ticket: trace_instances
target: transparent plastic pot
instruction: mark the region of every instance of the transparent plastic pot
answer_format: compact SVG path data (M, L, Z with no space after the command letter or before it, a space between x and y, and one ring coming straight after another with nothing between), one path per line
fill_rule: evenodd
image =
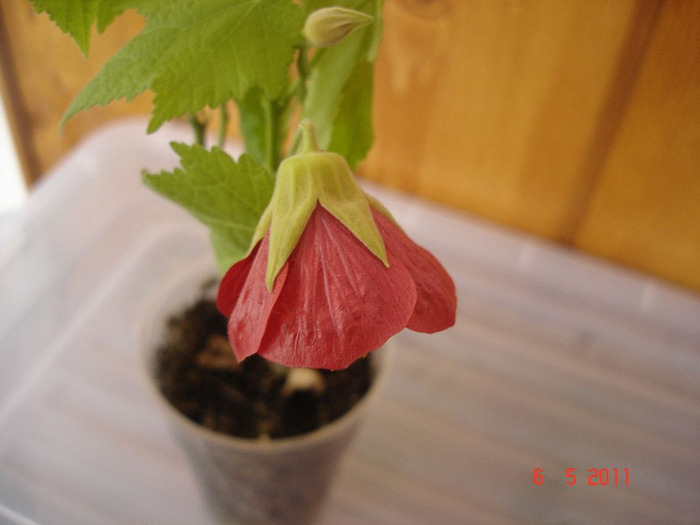
M386 347L373 352L373 380L369 391L354 407L339 419L315 431L295 437L271 440L253 440L233 437L212 431L193 422L178 411L167 401L158 388L155 377L155 355L164 337L167 319L194 302L202 294L203 284L216 276L212 262L203 261L165 280L146 308L139 332L139 344L144 368L151 390L163 408L174 436L184 450L197 478L210 515L216 522L236 524L312 524L319 515L338 466L354 436L371 400L376 396L386 375L388 351Z

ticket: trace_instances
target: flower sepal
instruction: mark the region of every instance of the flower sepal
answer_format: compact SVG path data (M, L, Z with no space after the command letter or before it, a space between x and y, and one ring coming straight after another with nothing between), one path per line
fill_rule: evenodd
M276 277L297 244L317 203L342 223L368 249L388 267L389 263L383 240L371 213L370 201L358 184L345 159L337 153L322 151L317 146L313 124L308 119L300 123L302 145L298 154L289 157L280 164L272 197L256 228L251 244L251 249L263 238L269 229L270 237L266 278L266 286L271 292Z

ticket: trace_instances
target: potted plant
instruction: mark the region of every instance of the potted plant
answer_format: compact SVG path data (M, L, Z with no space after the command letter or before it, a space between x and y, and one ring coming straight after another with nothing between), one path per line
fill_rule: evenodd
M209 286L210 298L202 284L209 269L185 269L145 315L141 338L150 351L147 364L165 397L179 410L172 418L176 434L190 456L217 517L239 523L308 523L316 513L318 496L326 490L336 462L352 435L379 362L374 352L405 327L422 332L440 331L454 324L456 304L454 284L437 259L406 236L388 211L359 187L351 171L367 154L373 140L371 114L373 66L380 40L382 0L211 0L191 2L156 0L31 1L38 12L44 11L88 53L91 26L103 30L124 10L134 8L146 18L145 28L110 59L74 100L64 116L121 98L129 100L149 88L154 94L149 133L170 119L187 118L195 131L193 144L172 143L181 165L173 170L142 174L145 185L182 206L210 229L213 252L221 279ZM236 160L222 149L233 105L246 151ZM219 146L205 147L213 113L219 112ZM189 399L193 391L228 400L224 403Z

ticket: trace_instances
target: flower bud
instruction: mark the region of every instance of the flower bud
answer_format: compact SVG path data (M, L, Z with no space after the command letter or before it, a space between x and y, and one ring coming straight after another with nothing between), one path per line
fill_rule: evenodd
M307 40L313 45L319 47L329 47L340 42L355 30L372 23L374 17L365 13L347 8L339 7L330 7L317 10L310 14L307 19L303 29L303 33Z

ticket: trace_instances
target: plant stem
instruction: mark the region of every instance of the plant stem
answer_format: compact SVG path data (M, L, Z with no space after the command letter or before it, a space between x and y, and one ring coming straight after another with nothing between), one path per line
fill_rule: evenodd
M220 108L220 121L218 141L218 147L223 148L226 137L229 115L227 106L224 103Z
M307 47L304 46L299 49L297 59L298 82L297 87L297 95L299 103L302 107L305 101L307 92L307 82L310 72L310 65L307 52Z
M289 119L289 113L296 103L303 107L307 92L307 83L311 70L307 47L303 46L298 50L296 67L297 65L298 78L287 95L275 100L262 100L264 135L265 165L271 173L275 175L282 156L282 143L285 135L283 128ZM292 152L296 146L298 140L295 136Z
M313 124L310 119L303 119L297 128L301 135L301 144L300 149L302 154L306 154L320 151L318 145L316 138L315 129Z
M265 163L266 167L273 176L276 172L278 154L277 150L276 137L277 132L274 111L274 101L266 100L263 102L264 124Z
M197 114L191 114L188 116L188 120L193 130L195 137L195 143L205 148L205 135L206 123L199 118Z
M298 50L296 64L298 76L294 84L293 90L290 94L291 106L298 104L303 114L305 100L308 92L307 85L313 64L309 59L308 51L308 47L305 45ZM301 136L298 126L294 132L290 148L289 154L292 155L297 153L301 143ZM317 53L322 50L316 50Z

